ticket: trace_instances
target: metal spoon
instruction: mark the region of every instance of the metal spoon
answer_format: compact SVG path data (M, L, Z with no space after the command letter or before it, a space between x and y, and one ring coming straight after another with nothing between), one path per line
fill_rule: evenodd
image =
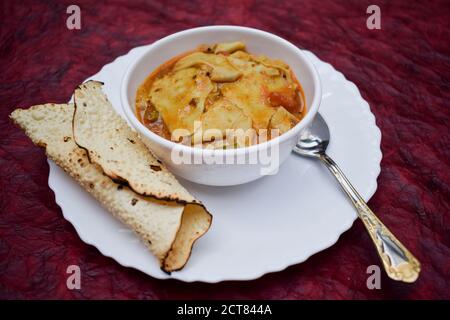
M320 159L324 163L340 184L342 188L349 197L357 210L359 218L362 220L374 243L378 253L383 263L384 268L388 276L392 279L405 282L412 283L418 278L421 268L420 263L377 217L370 209L366 203L334 161L325 152L330 140L330 133L327 124L320 114L317 114L310 128L305 130L297 144L292 151L298 155Z

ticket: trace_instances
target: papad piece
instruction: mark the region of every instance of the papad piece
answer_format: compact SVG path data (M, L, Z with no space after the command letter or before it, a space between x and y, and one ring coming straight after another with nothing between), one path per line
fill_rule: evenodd
M87 151L90 162L99 164L105 173L114 180L129 185L135 192L145 196L150 196L163 200L171 200L183 203L199 203L185 188L181 186L171 172L166 169L162 163L158 161L139 138L136 132L129 127L125 120L118 115L102 91L102 83L97 81L89 81L77 87L74 94L75 110L73 118L73 133L76 143Z
M90 163L85 151L76 145L72 133L72 124L74 109L73 104L45 104L32 107L26 110L17 109L10 116L17 125L22 128L35 144L45 149L47 156L67 172L86 190L90 193L107 209L130 228L135 231L152 253L159 259L162 270L168 273L182 268L188 260L194 241L203 235L209 228L212 216L199 206L195 206L194 210L189 206L175 202L162 201L139 195L129 188L116 183L103 173L102 169L98 165Z

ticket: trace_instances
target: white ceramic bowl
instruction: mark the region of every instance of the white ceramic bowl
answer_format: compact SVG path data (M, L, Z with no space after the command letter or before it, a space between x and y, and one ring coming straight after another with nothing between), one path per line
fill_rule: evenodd
M321 98L321 87L318 73L300 49L289 42L270 33L255 29L235 26L210 26L186 30L166 37L152 44L142 56L130 65L122 81L121 90L121 101L124 112L129 121L139 134L144 142L169 168L173 173L187 180L205 185L224 186L241 184L255 180L269 173L273 174L278 171L278 167L287 159L298 139L303 129L310 124L318 110ZM207 150L178 144L163 138L146 128L137 118L135 114L135 97L137 88L153 70L174 56L193 49L202 44L209 44L238 40L243 41L250 53L262 54L272 58L281 59L290 66L301 84L305 95L307 110L306 116L293 128L279 137L263 143L244 148L220 150ZM180 161L180 155L187 159L192 161Z

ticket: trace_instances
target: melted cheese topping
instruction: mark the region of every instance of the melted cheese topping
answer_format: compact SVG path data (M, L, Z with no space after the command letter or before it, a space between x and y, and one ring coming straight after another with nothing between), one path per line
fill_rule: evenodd
M272 115L276 110L270 106L267 95L265 76L259 73L248 73L237 81L225 84L221 87L221 91L224 97L243 110L244 114L251 118L255 129L263 129L267 128L270 119Z
M299 121L299 119L298 119L290 113L283 107L279 107L275 113L272 116L269 123L269 128L272 129L277 129L279 130L279 134L283 134L287 131Z
M172 133L177 129L186 129L188 137L194 134L194 121L201 121L201 130L213 129L225 138L227 129L257 129L279 129L281 134L288 131L304 116L304 99L302 90L289 67L284 62L250 54L245 51L245 45L241 42L232 42L200 47L198 50L173 59L153 73L138 89L136 103L138 112L147 111L144 123L153 131L170 139L165 132ZM201 137L204 143L211 145L219 138L207 133ZM164 125L164 130L155 130Z
M205 100L209 94L214 88L214 86L210 79L201 70L194 68L186 68L170 73L154 82L150 94L150 100L160 114L170 133L177 129L187 129L191 135L194 130L194 121L198 121L203 113Z
M219 131L221 136L219 137L221 138L225 137L227 129L241 129L246 130L252 128L252 122L251 118L244 114L244 112L229 101L225 99L220 99L215 101L201 117L202 124L202 128L205 133L208 130L214 129ZM209 140L206 136L203 140Z

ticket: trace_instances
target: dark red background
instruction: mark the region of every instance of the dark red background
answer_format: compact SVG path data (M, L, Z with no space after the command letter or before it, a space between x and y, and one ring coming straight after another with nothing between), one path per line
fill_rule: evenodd
M7 0L0 4L0 212L0 298L59 298L168 299L179 298L368 299L450 298L450 222L449 81L450 68L449 33L450 7L447 1L249 1L245 0L160 2L154 1L17 1ZM417 283L408 285L391 281L383 275L381 290L367 290L366 267L379 262L368 235L359 221L331 248L314 256L304 263L254 281L207 284L156 280L137 271L123 267L80 240L72 226L64 219L47 184L48 166L43 152L32 144L23 133L9 122L8 115L14 108L47 102L66 102L75 86L109 62L136 46L147 44L174 32L193 27L213 24L232 24L255 27L280 35L300 47L310 49L323 60L331 63L359 87L363 96L370 104L383 135L382 142L383 159L378 191L370 202L372 208L422 262L423 271ZM79 264L82 272L82 290L70 292L66 287L66 267L71 264ZM66 27L66 7L74 2L81 7L82 30L70 32ZM373 2L381 7L382 30L366 29L366 8Z

